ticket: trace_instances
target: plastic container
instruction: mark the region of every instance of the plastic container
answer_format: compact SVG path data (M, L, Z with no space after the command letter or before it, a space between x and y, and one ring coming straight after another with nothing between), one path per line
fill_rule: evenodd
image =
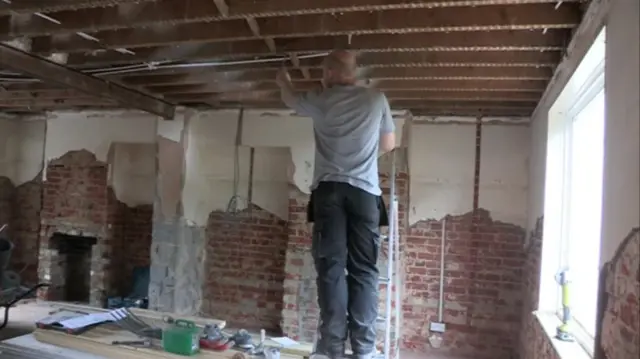
M200 351L199 338L199 330L193 322L179 319L175 321L171 326L163 330L162 341L163 349L167 352L180 355L189 356L194 355Z

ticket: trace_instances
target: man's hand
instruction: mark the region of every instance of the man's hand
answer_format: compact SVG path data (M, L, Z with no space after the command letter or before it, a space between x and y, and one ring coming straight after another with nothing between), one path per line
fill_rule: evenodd
M276 78L276 82L280 88L287 88L291 86L291 78L286 68L283 68L278 71Z

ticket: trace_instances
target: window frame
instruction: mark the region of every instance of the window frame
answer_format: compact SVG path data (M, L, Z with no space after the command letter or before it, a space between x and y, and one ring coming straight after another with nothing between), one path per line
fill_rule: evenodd
M563 176L551 192L561 191L559 198L553 201L553 205L561 205L556 213L562 217L553 221L548 233L544 232L542 267L548 266L556 269L556 273L561 270L569 267L570 249L570 236L571 194L573 125L579 115L588 106L602 93L606 99L605 76L605 56L603 47L593 55L587 54L586 58L591 55L585 69L579 69L575 72L582 70L577 79L570 82L549 111L548 138L558 136L559 143L554 142L553 148L557 155L563 157L559 161L563 167L558 169L559 163L553 162L555 176ZM539 310L552 314L562 321L562 291L560 285L549 277L550 270L541 268ZM595 339L578 319L572 314L571 333L576 341L589 355L594 356ZM594 42L594 46L605 46L605 28ZM547 146L547 172L549 172L549 151L551 147ZM551 197L545 186L545 202ZM549 186L550 177L548 173L544 182ZM577 275L569 271L570 276ZM545 204L545 215L548 208ZM543 228L547 232L547 224ZM594 278L597 284L599 278Z

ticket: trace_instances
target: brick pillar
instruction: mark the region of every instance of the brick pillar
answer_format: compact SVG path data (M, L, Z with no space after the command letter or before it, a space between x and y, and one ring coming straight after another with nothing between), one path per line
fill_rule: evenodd
M182 210L182 193L187 166L186 155L188 149L186 138L190 113L185 112L177 114L169 126L162 119L158 126L157 182L153 213L153 228L151 246L151 257L149 295L149 305L151 309L172 312L185 315L195 315L201 311L203 299L203 289L205 282L204 266L206 247L205 228L191 223L184 218Z

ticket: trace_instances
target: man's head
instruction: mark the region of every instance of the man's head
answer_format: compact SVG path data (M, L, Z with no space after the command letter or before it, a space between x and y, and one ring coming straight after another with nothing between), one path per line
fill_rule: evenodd
M323 79L326 86L330 86L336 84L348 85L356 83L356 70L357 66L356 61L356 55L352 52L345 50L337 50L332 52L325 58L323 66Z

